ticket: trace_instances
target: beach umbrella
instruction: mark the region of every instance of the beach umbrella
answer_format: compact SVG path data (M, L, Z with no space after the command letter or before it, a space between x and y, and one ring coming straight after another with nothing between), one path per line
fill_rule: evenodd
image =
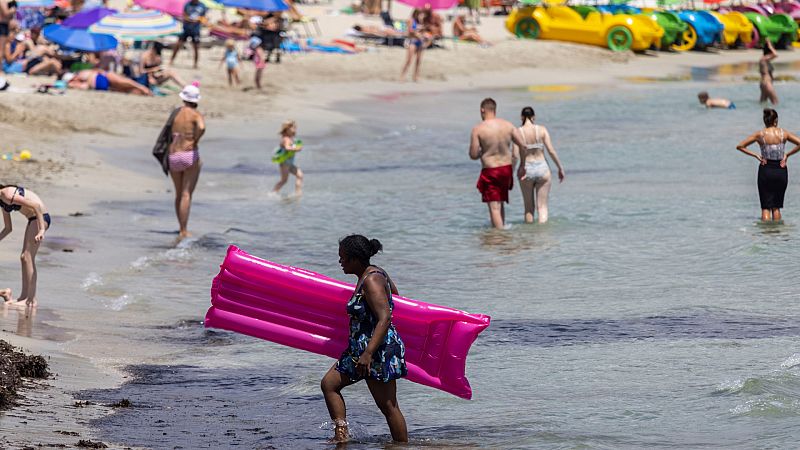
M182 17L184 7L188 0L134 0L134 3L144 8L160 11L171 15L175 17Z
M154 40L169 35L181 34L183 26L171 16L160 11L148 10L135 10L137 11L121 12L105 17L90 27L89 32L109 34L121 39L139 41Z
M55 6L55 0L17 0L17 4L18 8L47 8Z
M176 17L182 17L185 5L190 0L134 0L134 3L144 8L161 11ZM221 10L225 8L222 5L212 0L200 0L204 5L210 9L214 9Z
M118 43L117 39L112 35L92 33L86 30L69 28L56 24L46 26L43 30L43 34L46 39L63 47L75 50L91 52L96 52L113 49L117 47Z
M96 8L89 10L80 12L66 19L62 24L62 25L70 28L85 29L96 23L105 17L112 15L118 12L117 10L104 8Z
M227 7L247 9L259 11L284 11L289 9L289 5L282 0L219 0L221 4Z
M399 0L399 2L409 6L416 9L422 9L429 5L430 5L431 9L438 10L444 10L453 8L458 2L458 0Z

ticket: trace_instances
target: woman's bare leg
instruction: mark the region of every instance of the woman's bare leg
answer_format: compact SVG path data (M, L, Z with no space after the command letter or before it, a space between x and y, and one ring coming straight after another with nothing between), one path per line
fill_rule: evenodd
M38 232L38 225L37 221L29 221L26 228L21 258L22 274L22 288L20 296L17 300L18 303L24 303L36 305L37 300L36 296L37 282L37 271L35 263L35 258L40 244L35 241L35 237Z
M296 178L295 185L295 195L299 196L302 195L303 181L303 174L302 170L298 167L293 165L289 170Z
M520 188L522 193L524 206L524 219L526 223L534 223L534 213L536 205L535 203L534 190L535 184L531 179L525 178L520 181Z
M347 376L341 373L336 370L337 364L335 363L327 372L323 378L320 386L323 393L329 414L334 424L335 429L334 434L334 442L343 442L348 440L349 436L346 418L346 405L340 391L345 387L353 383Z
M45 58L42 62L36 65L29 70L29 75L48 75L57 73L61 70L62 66L60 62L53 58Z
M769 209L762 209L761 220L764 221L771 221L772 219L772 211Z
M366 380L370 391L376 404L386 418L393 440L399 442L408 442L408 435L406 422L397 402L396 395L396 381L384 382L376 380Z
M280 179L273 188L273 192L278 193L282 187L286 184L290 172L290 168L288 164L280 164L279 168L280 172Z
M198 181L201 168L201 161L198 160L195 164L190 167L183 172L181 192L179 200L178 217L180 229L180 238L191 236L188 230L188 222L189 218L193 193L196 187Z
M406 60L404 64L403 68L401 72L401 81L406 79L407 72L411 65L415 50L415 46L413 44L409 44L406 55Z
M775 221L779 221L783 218L782 217L780 209L776 208L775 208L773 209L772 210L772 220Z
M421 46L418 50L417 48L416 56L414 73L413 78L413 82L417 82L419 78L420 69L421 65L423 50Z
M537 181L536 186L536 204L538 215L538 223L546 223L548 219L548 198L552 179L550 174L547 174L544 178Z
M113 91L146 96L152 96L152 92L144 86L128 78L111 72L106 72L106 76L109 82L109 89Z

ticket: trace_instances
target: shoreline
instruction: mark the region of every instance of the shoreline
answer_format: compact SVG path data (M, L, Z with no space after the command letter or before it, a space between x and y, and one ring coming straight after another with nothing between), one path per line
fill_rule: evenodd
M220 102L213 100L227 90L213 85L203 93L208 99L208 138L219 139L251 132L255 126L265 131L261 133L271 144L277 124L290 117L300 121L304 134L323 136L344 124L353 123L355 118L333 107L348 101L361 101L376 96L423 95L427 93L518 88L525 86L575 84L592 88L630 83L622 77L679 76L694 67L714 67L723 64L738 64L757 60L758 51L731 51L718 54L665 54L658 57L636 56L624 63L609 63L580 68L576 66L566 73L564 67L545 68L526 68L501 72L486 71L473 75L455 75L443 81L428 81L418 84L377 81L365 82L357 80L328 83L313 80L268 96L265 104L248 104L233 115L228 109L247 96L237 93ZM116 100L137 111L136 128L75 126L75 122L62 121L56 133L43 133L30 139L30 128L23 127L10 140L35 150L34 157L42 158L40 163L28 164L0 162L4 179L17 169L16 177L21 180L38 177L37 181L26 183L42 193L55 217L59 219L76 212L94 209L96 204L112 201L150 201L156 192L160 201L171 201L163 192L165 184L162 173L153 160L152 172L142 173L121 167L108 160L98 148L137 148L141 150L140 158L150 159L150 148L170 108L177 103L175 98L149 99L128 98L117 94L78 93L65 96L80 109L85 99L100 109L94 116L120 117L118 113L107 111ZM11 446L34 445L40 442L74 443L79 438L55 434L59 421L69 417L86 421L87 416L98 417L110 413L112 409L99 405L76 409L70 392L119 386L125 381L124 366L145 363L149 355L143 355L121 366L117 358L103 358L97 355L85 355L75 343L79 336L66 343L20 337L4 331L0 337L32 353L45 355L50 358L53 372L60 376L48 380L49 390L35 392L42 407L39 412L20 414L17 407L3 415L3 427L21 431L19 441L3 443ZM17 253L22 243L18 228L0 248L0 261L17 276ZM69 332L69 318L53 319L54 326ZM76 422L77 432L84 438L92 438L91 429ZM782 54L781 61L800 61L800 54ZM51 97L42 97L35 100L33 108L42 108ZM37 425L33 427L26 423L33 415ZM555 44L568 50L577 45ZM23 395L30 397L34 392L23 389ZM59 417L51 411L60 411L64 416ZM65 143L74 148L59 148ZM13 217L18 226L21 218ZM5 93L0 102L6 102Z

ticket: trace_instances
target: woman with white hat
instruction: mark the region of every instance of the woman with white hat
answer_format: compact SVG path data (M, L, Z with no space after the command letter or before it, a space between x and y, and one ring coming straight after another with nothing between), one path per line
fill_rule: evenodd
M194 85L186 85L179 95L184 104L176 114L171 128L172 140L169 150L169 172L175 187L175 207L180 229L179 239L190 236L187 228L191 205L192 195L198 181L202 163L199 157L198 146L199 141L205 132L205 125L203 117L197 110L198 103L201 98L199 88Z

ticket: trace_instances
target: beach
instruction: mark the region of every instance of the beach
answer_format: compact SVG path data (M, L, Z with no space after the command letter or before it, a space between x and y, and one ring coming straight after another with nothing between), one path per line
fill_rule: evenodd
M760 50L646 55L620 54L581 45L511 39L500 18L487 17L482 28L493 47L456 44L426 53L421 83L397 83L404 50L381 48L355 55L298 54L266 69L264 91L230 89L216 64L222 49L203 50L201 70L193 70L184 51L175 66L184 78L199 80L208 132L200 151L206 163L190 225L197 237L176 246L171 184L149 152L162 125L179 100L175 95L151 98L72 90L63 96L32 94L36 78L9 77L14 89L0 94L1 152L30 149L33 162L0 161L3 183L22 183L45 198L55 221L39 255L41 305L33 318L16 309L4 309L0 337L32 353L45 355L55 377L22 390L26 400L0 418L0 446L75 445L80 439L99 440L112 447L219 447L225 433L196 437L228 408L239 408L222 422L232 429L229 444L281 448L319 446L320 421L302 419L299 426L314 432L292 432L312 401L318 403L317 381L330 361L320 356L297 356L297 351L202 327L211 281L228 244L246 242L265 257L345 279L336 270L335 240L348 232L382 233L393 247L383 258L395 266L405 294L497 317L495 328L471 355L468 371L479 394L471 406L420 386L404 387L414 411L411 433L426 436L412 445L530 447L586 444L592 447L630 448L671 443L681 446L735 446L735 424L748 431L764 425L764 415L783 425L796 414L796 353L797 327L777 317L798 317L798 309L768 299L751 309L751 298L733 289L768 288L751 275L740 285L726 287L730 258L746 265L748 256L775 250L788 263L792 250L775 249L772 233L791 241L795 228L754 228L747 205L732 205L750 185L733 185L731 197L711 181L689 189L689 180L669 188L683 198L696 198L699 191L723 202L734 219L704 222L702 237L725 247L706 275L690 271L693 252L674 253L681 236L658 227L656 250L634 243L626 261L602 250L625 243L607 236L606 229L628 229L627 201L607 177L625 177L642 194L679 212L681 201L644 182L644 172L620 173L580 152L607 138L626 153L613 161L636 159L636 146L627 147L608 132L618 125L648 149L658 148L665 134L679 134L684 114L694 134L703 132L694 91L715 88L736 99L752 117L738 115L716 133L707 158L717 158L758 125L757 91L748 80ZM484 210L473 187L478 168L467 160L468 134L457 134L478 121L479 100L489 96L504 98L498 114L516 123L522 99L543 105L567 149L568 176L584 180L568 200L569 184L555 195L553 227L505 236L483 230ZM665 399L649 385L636 383L628 394L644 400L639 405L614 404L615 411L651 430L661 420L668 430L656 437L627 440L614 418L592 416L592 391L606 399L622 393L603 392L615 372L604 366L625 356L640 355L640 362L621 371L631 379L651 377L643 366L706 358L727 358L722 375L698 363L682 367L697 376L680 379L697 402L709 379L719 379L708 395L720 403L685 412L692 418L701 410L716 416L733 438L702 439L710 423L681 434L682 423L659 408L680 416L680 398ZM561 285L542 288L534 300L509 287L508 300L485 305L493 290L457 280L461 261L473 275L533 252L562 269L547 274ZM266 197L278 173L269 163L280 123L295 118L310 152L307 194L302 200ZM516 423L514 433L504 429L502 417L511 417L521 404L500 407L491 400L529 387L520 379L499 387L483 369L500 354L515 376L531 346L536 349L541 396L526 396L526 401L543 403L546 418ZM22 218L14 217L16 231L0 244L4 284L18 289ZM672 116L662 131L638 134L624 105L652 99L657 91L657 106L643 106L640 114ZM353 418L365 447L380 443L381 425L358 396ZM462 250L443 269L416 258L414 242L444 252L449 228L457 231L449 239ZM325 37L340 37L354 18L328 15L323 5L303 9L319 18ZM480 438L467 438L469 418L489 403L498 418ZM559 400L577 412L566 423L590 423L585 435L560 433ZM656 211L659 205L636 204L630 211L678 228L686 225ZM558 399L559 385L571 376L591 378L574 397ZM659 180L666 180L681 167L679 157L658 159ZM781 52L779 71L796 74L800 55ZM783 392L780 400L758 397L750 378ZM731 235L750 244L714 239L713 226L735 228ZM593 192L611 205L612 213L581 214L593 208ZM586 239L600 256L583 262L579 240ZM378 199L358 190L357 176L378 187ZM792 432L776 425L774 431L778 448L790 441ZM441 201L451 213L434 214L419 205ZM597 296L616 315L613 321L595 311ZM362 213L392 207L371 223L358 220ZM143 432L141 419L164 420L170 414L179 424L156 423ZM567 329L566 345L542 337L558 335L558 323ZM615 286L628 286L635 302L622 302ZM666 391L683 389L665 376L655 378ZM439 226L434 233L408 220L409 215ZM794 100L795 82L778 83L778 89ZM784 299L798 296L789 282L778 284ZM435 411L453 410L451 431ZM684 322L699 324L702 331L673 331ZM439 179L435 198L420 185ZM246 398L253 393L275 401L267 406ZM787 105L787 128L800 111ZM580 125L595 135L567 136ZM695 303L683 301L699 292L713 292ZM207 400L188 400L202 389L209 389ZM677 273L687 281L673 283L664 271ZM217 384L223 379L252 382L235 386ZM752 400L743 416L729 411ZM664 255L663 265L648 265L654 254ZM242 75L245 87L253 82L249 66ZM545 286L549 280L541 274L530 285ZM725 164L730 173L744 174L735 163ZM462 199L462 184L475 197ZM113 407L128 398L132 408ZM331 221L313 218L321 210ZM686 101L664 100L675 93ZM755 399L736 398L744 390ZM697 258L714 252L704 247Z

